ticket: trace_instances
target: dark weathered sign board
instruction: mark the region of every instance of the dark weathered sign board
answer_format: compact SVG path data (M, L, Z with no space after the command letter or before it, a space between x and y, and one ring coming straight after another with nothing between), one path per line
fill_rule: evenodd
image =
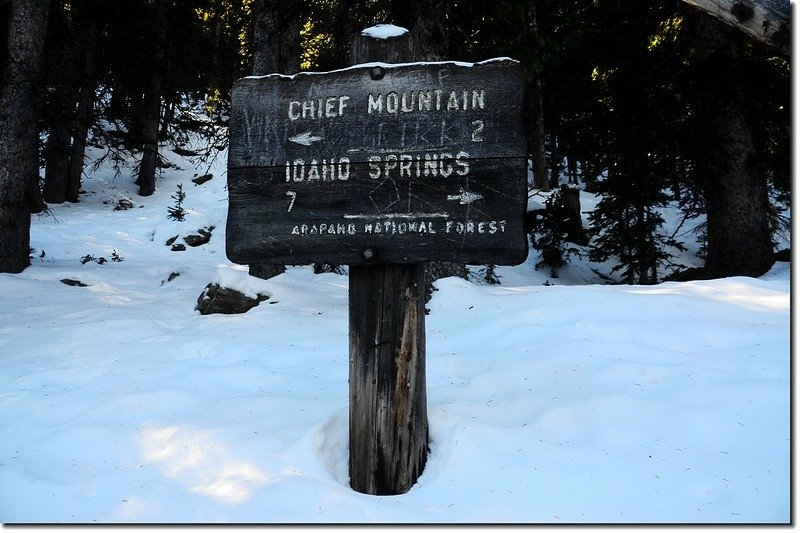
M523 227L526 198L526 144L522 126L523 72L517 61L500 59L474 64L452 63L367 64L328 73L304 73L293 76L273 75L241 79L233 88L228 169L229 202L226 246L228 258L237 263L299 264L317 262L348 264L412 263L435 260L469 263L520 264L527 256L527 240Z

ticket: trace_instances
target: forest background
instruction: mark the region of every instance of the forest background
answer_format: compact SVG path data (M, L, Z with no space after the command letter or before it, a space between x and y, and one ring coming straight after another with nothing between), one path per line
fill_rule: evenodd
M658 272L672 271L672 279L699 279L737 275L760 276L775 262L775 235L788 232L790 193L790 84L788 48L767 45L683 2L629 2L610 0L514 0L503 2L284 0L0 0L0 34L2 81L0 156L0 272L20 272L30 263L29 214L46 210L48 204L80 201L82 174L110 158L125 172L124 161L136 159L133 178L142 196L152 195L168 162L160 150L213 159L226 145L231 86L242 75L326 71L348 66L352 39L362 28L385 21L411 30L420 60L478 61L503 55L522 61L526 74L526 128L534 189L547 191L569 183L602 195L585 234L576 235L558 224L565 217L552 213L559 202L548 200L532 242L552 269L569 259L570 241L587 246L592 261L612 261L614 280L644 284L660 282ZM677 203L687 220L704 219L693 233L666 232L658 208ZM687 270L673 260L687 238L700 241L705 267ZM190 133L205 135L208 147L199 153L186 148ZM85 161L87 144L105 150L101 160ZM251 269L266 278L278 271Z

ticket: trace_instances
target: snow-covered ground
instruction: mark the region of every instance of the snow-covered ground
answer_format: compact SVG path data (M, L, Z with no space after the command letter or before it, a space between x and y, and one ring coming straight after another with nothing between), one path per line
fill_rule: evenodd
M790 518L790 269L782 262L761 279L741 278L650 286L600 285L586 260L574 259L557 280L534 270L535 252L521 266L497 268L503 285L479 285L455 277L438 281L427 319L427 379L431 444L429 462L419 482L405 496L377 497L352 492L347 480L347 276L332 274L314 275L309 267L295 267L268 282L248 276L246 267L229 263L224 252L226 197L223 155L211 169L215 178L199 187L188 181L206 167L165 170L153 197L137 197L130 177L101 170L86 179L81 203L52 206L52 214L34 217L32 231L33 265L18 275L0 274L0 428L0 521L5 522L471 522L579 523L586 522L787 522ZM200 315L194 308L201 291L212 280L271 297L244 315ZM214 225L209 244L175 253L164 241ZM179 223L165 217L178 183L183 183L188 219ZM113 211L120 197L132 198L134 209ZM61 279L80 280L86 287L65 285ZM597 199L583 194L585 210Z

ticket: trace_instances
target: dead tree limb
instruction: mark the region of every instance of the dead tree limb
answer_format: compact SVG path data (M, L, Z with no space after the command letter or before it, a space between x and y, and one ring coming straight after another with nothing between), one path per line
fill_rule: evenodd
M752 37L773 47L787 59L791 53L790 32L791 6L789 0L682 0L687 3L739 29Z

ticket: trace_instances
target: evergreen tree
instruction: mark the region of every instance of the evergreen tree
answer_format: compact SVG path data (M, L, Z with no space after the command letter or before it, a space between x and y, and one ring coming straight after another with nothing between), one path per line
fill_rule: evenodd
M574 234L574 224L572 220L572 211L569 205L567 195L568 187L562 184L562 187L556 190L547 198L531 233L532 246L540 253L540 260L535 264L536 269L546 266L550 268L550 277L558 278L558 269L568 264L571 255L580 255L579 249L569 243L576 241Z
M621 272L623 280L628 283L656 283L658 267L672 257L668 246L681 246L662 233L663 217L657 212L670 198L665 192L666 177L660 164L661 159L672 157L663 141L672 122L681 119L680 103L672 100L672 91L663 78L663 72L653 66L659 64L668 65L670 48L665 42L674 37L668 24L678 6L662 4L638 4L634 9L624 2L614 3L615 9L606 9L598 22L608 38L617 39L608 46L591 73L599 98L590 119L594 124L593 131L604 136L598 160L605 173L597 179L595 190L603 195L594 212L589 215L594 239L591 245L590 258L596 261L616 260L611 272ZM673 105L670 114L665 113L669 104Z
M183 206L183 202L185 198L185 193L182 188L182 184L178 184L176 193L170 197L174 200L174 204L168 208L167 218L177 221L184 221L187 212Z

